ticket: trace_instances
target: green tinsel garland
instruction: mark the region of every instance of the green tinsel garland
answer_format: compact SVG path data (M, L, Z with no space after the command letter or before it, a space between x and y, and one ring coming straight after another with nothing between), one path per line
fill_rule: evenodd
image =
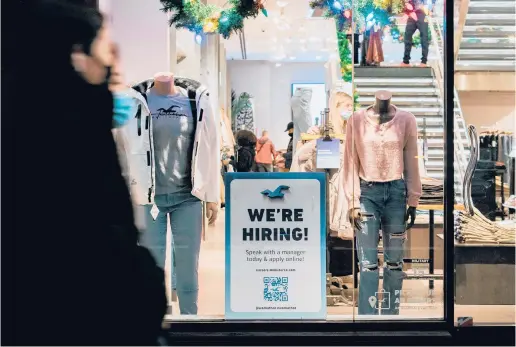
M338 31L337 34L339 54L341 70L342 78L345 82L352 82L352 58L351 45L344 32Z
M160 0L162 6L162 11L171 13L169 24L178 28L184 28L197 34L206 33L219 33L226 39L230 37L232 33L242 29L245 18L255 18L260 12L267 16L267 12L263 5L263 0L228 0L229 5L228 8L221 8L215 5L205 4L200 0Z

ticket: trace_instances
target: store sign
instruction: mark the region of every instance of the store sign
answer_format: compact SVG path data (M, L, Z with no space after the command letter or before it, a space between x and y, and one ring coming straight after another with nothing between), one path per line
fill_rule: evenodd
M340 168L340 158L341 160L340 151L340 139L334 139L326 140L321 138L317 139L316 146L316 167L319 169L336 169Z
M326 319L326 186L324 173L227 173L225 182L226 192L226 220L225 319Z

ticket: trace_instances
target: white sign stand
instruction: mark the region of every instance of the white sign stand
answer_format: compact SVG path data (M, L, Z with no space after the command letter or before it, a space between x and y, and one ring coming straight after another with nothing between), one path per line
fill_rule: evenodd
M226 189L226 235L225 318L229 320L282 319L326 319L326 186L324 173L227 173L225 185Z

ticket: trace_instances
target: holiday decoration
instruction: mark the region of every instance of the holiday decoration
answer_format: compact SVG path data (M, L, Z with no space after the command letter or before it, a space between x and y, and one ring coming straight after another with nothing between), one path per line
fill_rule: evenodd
M355 27L361 31L365 30L367 23L366 17L371 16L378 25L383 26L391 24L390 16L401 13L404 8L404 0L313 0L309 3L312 9L319 8L324 10L324 16L327 18L334 18L337 24L338 31L350 31L353 22Z
M163 7L162 11L171 13L169 24L178 28L184 28L195 33L197 35L219 33L225 38L229 38L231 34L243 28L244 19L257 17L260 12L265 16L268 15L265 6L266 0L228 0L228 4L227 8L221 8L215 5L205 4L200 0L160 0Z
M350 44L349 40L347 38L346 33L339 31L337 33L339 56L341 69L342 79L346 82L352 82L352 69L353 65Z

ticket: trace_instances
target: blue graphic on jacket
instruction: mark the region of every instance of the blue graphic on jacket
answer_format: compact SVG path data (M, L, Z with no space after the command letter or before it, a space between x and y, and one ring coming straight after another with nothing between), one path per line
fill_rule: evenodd
M284 196L283 190L289 190L290 188L289 186L281 185L280 185L273 191L268 190L268 189L261 192L261 194L262 194L270 198L270 199L274 199L283 198Z
M136 105L134 99L125 93L121 92L114 92L113 95L114 99L113 104L113 128L119 128L125 125L135 115Z

